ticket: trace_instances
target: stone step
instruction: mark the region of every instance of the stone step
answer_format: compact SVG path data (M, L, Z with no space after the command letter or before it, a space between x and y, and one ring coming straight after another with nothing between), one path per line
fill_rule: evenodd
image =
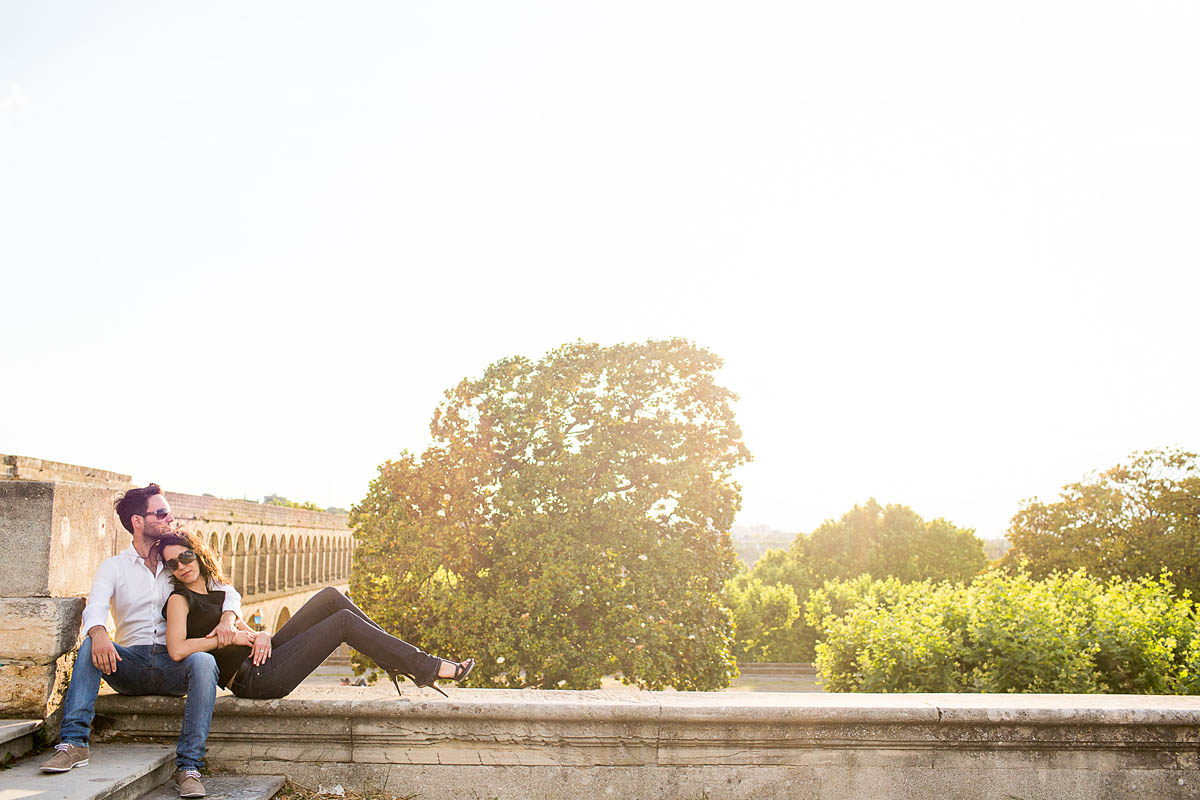
M42 773L39 766L53 754L51 750L26 758L8 770L0 771L0 800L23 800L30 797L39 800L133 800L169 779L174 771L174 747L154 744L110 743L90 747L89 764L66 773Z
M205 800L270 800L282 787L286 779L282 776L203 776L202 781L207 793ZM178 793L172 780L142 795L138 800L178 800Z
M759 662L755 663L738 663L740 675L748 677L787 676L812 676L816 674L816 670L811 663L795 662Z
M33 733L42 724L42 720L16 719L0 719L0 764L6 764L27 754L33 748Z

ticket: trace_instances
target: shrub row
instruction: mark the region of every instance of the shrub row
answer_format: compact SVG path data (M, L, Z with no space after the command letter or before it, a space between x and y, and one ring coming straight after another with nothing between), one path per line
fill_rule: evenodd
M847 581L830 581L811 593L805 608L807 623L818 631L815 665L826 688L835 691L890 692L1006 692L1200 694L1200 649L1195 606L1187 595L1177 596L1168 578L1099 581L1082 570L1035 580L1026 571L1008 572L993 569L967 584L877 581L865 576Z

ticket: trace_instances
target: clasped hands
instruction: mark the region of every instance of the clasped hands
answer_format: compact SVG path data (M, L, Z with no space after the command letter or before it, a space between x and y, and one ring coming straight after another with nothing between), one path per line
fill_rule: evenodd
M272 651L270 634L264 631L255 631L247 627L237 628L230 622L223 619L205 638L217 638L218 647L235 646L247 646L252 648L251 658L254 665L259 666L270 657Z

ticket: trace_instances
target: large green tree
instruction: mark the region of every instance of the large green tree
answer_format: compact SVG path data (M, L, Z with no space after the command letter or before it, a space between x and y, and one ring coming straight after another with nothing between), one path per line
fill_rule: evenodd
M1014 566L1026 561L1029 571L1037 577L1084 567L1090 574L1131 578L1171 571L1175 586L1200 597L1200 463L1196 454L1176 449L1162 449L1135 453L1125 462L1086 480L1063 487L1058 502L1027 501L1013 518L1009 533L1012 549L1006 554L1005 563Z
M449 391L431 420L432 444L419 457L408 453L384 464L350 519L359 540L351 582L352 596L386 628L432 652L476 657L475 686L596 688L604 674L619 673L625 681L647 688L715 689L727 685L733 670L731 617L722 603L722 587L736 564L729 531L741 500L732 471L750 458L731 410L732 394L714 382L720 359L683 339L605 346L581 342L564 346L535 361L515 356L493 364L478 379L466 379Z

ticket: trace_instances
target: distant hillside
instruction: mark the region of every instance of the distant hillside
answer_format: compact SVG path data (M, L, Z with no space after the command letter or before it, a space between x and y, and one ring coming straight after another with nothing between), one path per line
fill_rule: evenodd
M751 526L733 526L731 531L734 547L738 557L748 567L752 567L757 560L769 549L785 549L790 548L797 534L776 530L765 524Z

